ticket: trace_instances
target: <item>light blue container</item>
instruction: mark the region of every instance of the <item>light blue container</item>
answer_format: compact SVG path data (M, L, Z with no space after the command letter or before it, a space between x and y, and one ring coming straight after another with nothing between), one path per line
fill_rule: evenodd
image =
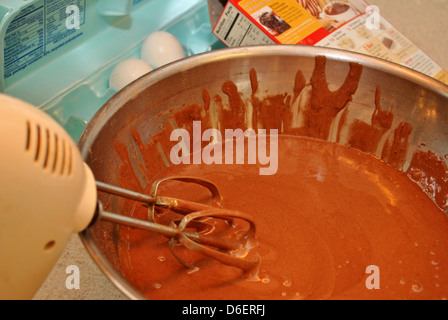
M87 123L102 105L116 93L108 88L108 80L113 68L122 60L133 57L139 57L140 48L145 37L156 30L165 30L176 36L183 45L188 56L208 51L223 46L212 33L206 0L16 0L1 0L0 5L0 49L0 91L28 102L45 111L55 118L70 134L77 141Z

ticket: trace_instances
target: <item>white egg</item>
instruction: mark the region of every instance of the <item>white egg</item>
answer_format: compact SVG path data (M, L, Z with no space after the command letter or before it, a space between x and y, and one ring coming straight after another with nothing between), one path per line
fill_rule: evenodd
M165 31L157 31L147 36L143 43L141 51L141 58L152 66L152 67L157 68L185 57L185 52L183 46L175 36Z
M109 87L116 91L120 90L135 80L139 78L149 72L153 70L151 66L143 60L135 58L131 58L123 61L118 64L113 70L109 79Z

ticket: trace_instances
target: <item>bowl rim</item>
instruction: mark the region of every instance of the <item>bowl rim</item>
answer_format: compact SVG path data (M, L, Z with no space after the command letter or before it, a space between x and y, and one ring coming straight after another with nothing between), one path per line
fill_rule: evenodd
M84 159L88 156L88 151L83 146L97 136L99 127L98 124L104 124L125 102L134 98L148 87L166 78L174 75L180 72L191 69L204 64L230 59L237 59L243 56L247 58L261 56L276 56L281 55L314 58L317 56L326 56L327 60L341 61L348 63L358 63L368 68L386 73L391 75L408 81L428 90L448 98L448 85L434 78L405 66L393 62L363 54L340 49L301 45L257 45L241 47L219 49L184 58L161 67L146 74L126 86L109 99L94 115L85 128L78 142L79 148Z

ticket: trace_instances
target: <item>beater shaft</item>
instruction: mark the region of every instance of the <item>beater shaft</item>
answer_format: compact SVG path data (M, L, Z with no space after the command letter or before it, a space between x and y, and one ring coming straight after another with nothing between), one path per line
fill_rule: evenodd
M183 231L179 231L178 229L160 224L154 223L112 213L99 209L97 215L98 219L126 226L140 229L160 234L170 238L179 238L181 233L190 239L199 243L212 246L216 248L228 250L236 250L240 248L241 244L239 241L228 239L223 239L216 237L200 234L195 232Z
M118 196L150 205L155 205L159 207L165 208L181 214L206 210L210 208L210 206L203 204L185 200L172 198L169 197L153 196L143 194L101 182L96 181L98 191L101 191Z

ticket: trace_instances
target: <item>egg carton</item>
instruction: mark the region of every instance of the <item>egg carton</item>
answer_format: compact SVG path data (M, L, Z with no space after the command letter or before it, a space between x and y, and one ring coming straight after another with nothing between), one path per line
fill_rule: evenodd
M225 46L213 34L206 0L23 0L2 0L0 7L0 51L0 92L13 96L28 102L49 114L61 124L77 142L91 117L117 92L109 87L109 79L113 70L120 62L132 58L140 58L141 47L146 37L156 31L167 31L176 37L182 44L186 57Z

